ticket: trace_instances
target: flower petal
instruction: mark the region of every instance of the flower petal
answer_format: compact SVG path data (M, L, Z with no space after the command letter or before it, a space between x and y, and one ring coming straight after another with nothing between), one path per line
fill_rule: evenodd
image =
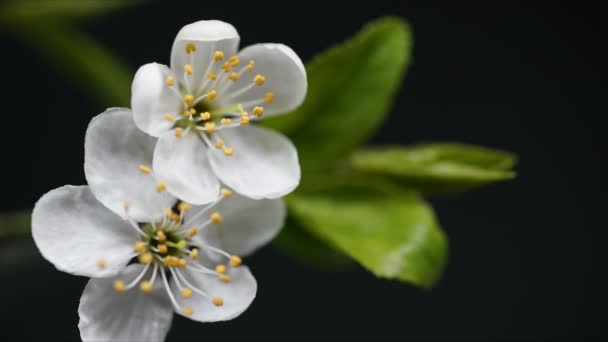
M222 217L222 222L218 224L213 224L206 227L194 237L194 242L198 241L224 250L230 253L243 256L251 254L257 249L270 242L278 233L283 226L286 215L286 208L282 199L272 199L254 200L234 193L232 197L222 200L212 208L204 209L206 207L194 207L191 212L187 213L184 219L186 226L199 227L208 220L209 215L196 215L202 210L209 212L219 212ZM190 221L189 217L198 216L195 221Z
M129 203L129 215L139 222L150 221L162 214L163 208L170 207L176 202L171 195L164 193L159 194L156 190L156 182L153 175L143 173L139 170L140 164L151 168L154 147L156 140L138 129L134 124L131 113L128 109L114 108L110 109L94 118L89 125L85 139L85 173L87 181L98 200L121 217L125 217L124 206L125 201Z
M307 76L303 63L292 49L282 44L257 44L247 47L239 53L240 62L245 64L252 60L256 63L252 72L247 72L222 92L227 95L219 94L217 99L224 105L244 104L248 111L255 106L259 105L264 107L264 116L269 116L286 113L298 107L304 99L307 91ZM245 87L251 87L252 79L258 74L265 77L265 83L260 86L255 86L244 92L239 90ZM274 94L272 103L264 103L264 95L269 92Z
M214 62L214 55L215 51L222 51L226 59L236 54L240 38L235 28L231 24L216 20L203 20L184 26L177 35L174 42L171 53L171 68L175 73L180 82L184 82L184 67L187 63L193 67L193 73L189 78L189 83L194 94L198 93L194 90L200 89L206 79L208 71L213 71L217 73L222 62ZM189 44L194 44L196 50L188 54L186 50ZM213 63L216 64L214 70L209 68Z
M219 183L209 164L205 146L195 132L189 132L180 137L176 137L174 133L168 132L160 137L155 148L153 166L158 181L165 183L167 190L180 199L191 204L205 204L214 201L219 196Z
M121 272L129 261L133 252L133 247L138 235L128 224L97 201L93 194L87 186L71 186L67 185L50 191L41 197L35 206L32 216L32 232L34 240L42 255L62 271L78 275L92 277L107 277Z
M133 112L133 118L138 128L151 135L157 137L172 127L173 123L164 118L168 114L176 118L181 115L182 103L182 98L176 90L178 86L177 80L167 66L155 63L148 63L139 68L135 75L132 85L131 107ZM169 76L174 77L174 85L170 87L166 83Z
M154 289L150 294L143 293L136 288L124 293L118 293L113 288L113 282L119 278L97 279L93 277L88 283L82 295L78 311L80 317L79 328L82 341L163 341L169 330L173 314L172 306L162 287L162 282L157 278ZM135 278L142 271L143 266L139 264L134 264L127 267L124 272L120 275L120 279L126 282Z
M271 130L254 126L229 128L222 130L221 134L227 145L233 148L233 155L228 157L216 149L209 149L209 160L216 174L227 186L248 197L255 199L268 198L272 199L282 197L295 189L300 181L300 167L296 148L286 137Z
M231 267L227 267L227 275L231 278L230 282L226 283L220 281L217 276L193 271L192 268L188 268L184 271L178 270L186 279L189 284L205 292L208 296L207 298L194 291L192 297L185 299L181 297L179 288L175 285L175 280L172 280L172 290L179 305L183 308L190 308L193 310L192 315L184 315L182 311L178 313L188 318L202 322L213 322L230 320L235 318L245 311L253 301L256 295L257 289L257 282L247 266L240 266L235 268ZM215 306L211 301L217 297L223 299L223 305L219 306ZM215 267L209 261L205 266L211 268ZM186 283L181 282L182 286L189 287Z

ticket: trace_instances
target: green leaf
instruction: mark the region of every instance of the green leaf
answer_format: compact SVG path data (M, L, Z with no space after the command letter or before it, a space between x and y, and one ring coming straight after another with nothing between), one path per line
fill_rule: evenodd
M350 159L351 165L355 171L364 172L368 174L387 176L419 191L444 193L449 192L457 192L494 182L509 180L515 178L515 172L511 170L518 158L512 153L504 151L475 146L456 143L436 143L434 144L423 144L410 147L397 147L371 148L359 150L353 153Z
M331 271L342 270L351 268L355 265L353 261L342 253L319 240L306 231L291 213L287 218L285 226L277 237L273 242L273 246L282 253L288 256L293 260L318 271Z
M316 194L298 194L287 197L289 208L297 220L312 234L334 246L357 261L377 276L404 281L429 289L439 280L447 260L447 239L436 221L433 210L424 200L414 193L400 190L395 187L344 185L330 191Z
M289 114L267 120L266 125L280 130L290 136L298 148L303 171L318 171L326 169L369 137L380 125L384 120L410 59L412 39L408 25L401 19L393 17L385 17L374 21L365 26L357 35L347 41L320 54L307 65L308 81L308 94L301 107Z
M17 237L29 236L31 228L31 218L32 210L21 210L21 211L2 213L0 215L0 238Z
M104 107L123 106L130 106L130 87L134 72L123 64L120 60L105 49L89 36L58 21L44 19L12 25L12 27L20 37L29 40L30 46L58 71L71 80L93 101Z
M60 18L77 18L95 16L116 10L136 5L142 3L142 0L15 0L11 1L7 1L0 6L0 22L4 22L21 21L26 20L31 21L46 17Z

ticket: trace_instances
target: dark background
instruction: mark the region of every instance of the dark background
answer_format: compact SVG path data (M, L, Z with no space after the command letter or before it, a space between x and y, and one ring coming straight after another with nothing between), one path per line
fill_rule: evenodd
M176 316L168 340L263 339L368 339L387 338L417 340L558 340L579 337L599 337L605 318L602 314L605 266L601 266L604 220L599 218L605 200L599 182L604 170L599 161L605 157L604 130L600 118L605 112L606 79L600 69L606 62L606 37L600 25L605 20L600 9L585 5L446 5L439 3L422 5L375 1L344 5L324 3L198 1L190 3L167 2L139 7L86 22L80 25L134 67L153 61L168 63L172 40L181 26L200 19L221 19L236 25L244 45L272 40L290 45L305 61L321 50L352 35L365 22L388 13L407 17L414 29L414 60L388 121L371 142L406 144L419 141L461 141L514 151L521 156L516 181L494 185L453 198L432 199L441 222L451 241L451 260L441 284L429 292L405 284L377 279L361 269L340 273L320 273L300 266L269 247L247 260L259 283L258 296L251 308L235 321L203 325ZM91 102L59 72L51 69L17 37L0 33L3 63L2 72L2 210L29 208L44 192L64 184L84 184L82 142L89 119L106 109ZM86 280L57 271L36 254L24 267L2 267L0 317L2 339L65 338L78 339L77 305ZM1 257L8 263L18 249L33 249L31 243L0 244Z

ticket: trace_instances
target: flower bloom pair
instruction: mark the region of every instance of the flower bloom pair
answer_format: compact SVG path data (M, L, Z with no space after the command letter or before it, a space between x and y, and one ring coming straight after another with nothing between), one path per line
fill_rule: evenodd
M86 341L115 340L163 340L170 328L173 312L197 321L208 322L232 319L247 309L257 292L257 281L240 259L272 240L282 226L287 212L281 198L299 185L300 171L296 150L288 139L276 133L249 124L261 117L286 112L300 104L306 92L306 76L301 61L290 48L276 44L256 44L236 53L240 37L231 25L217 21L202 21L185 26L177 35L171 55L171 69L154 63L142 66L134 78L132 89L132 109L112 108L94 118L88 127L85 139L85 174L89 186L64 186L48 192L36 204L32 218L33 237L43 256L62 271L91 278L82 295L79 308L81 338Z

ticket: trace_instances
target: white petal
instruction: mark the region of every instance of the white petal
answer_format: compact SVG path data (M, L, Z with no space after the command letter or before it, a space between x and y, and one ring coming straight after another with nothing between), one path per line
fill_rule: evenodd
M79 328L82 341L163 341L169 330L173 314L172 306L162 287L162 282L157 278L155 282L155 287L152 293L146 294L139 291L137 286L125 293L117 293L113 288L113 282L118 278L126 283L134 279L142 271L143 265L134 264L127 267L124 273L116 278L97 279L93 278L88 283L82 295L78 311L80 317Z
M240 38L235 28L231 24L216 20L203 20L187 25L182 28L177 35L174 42L171 53L171 67L180 81L183 82L184 76L184 67L187 63L193 67L193 75L189 77L191 86L195 90L201 88L202 82L206 80L207 72L212 70L217 73L222 62L214 62L213 58L215 51L222 51L226 59L236 54ZM196 51L190 54L186 54L186 46L193 43L196 47ZM212 63L215 63L215 69L209 69Z
M131 113L128 109L110 109L94 118L89 125L85 139L85 173L87 181L98 200L120 216L125 218L124 205L125 201L129 203L129 215L139 222L150 221L162 214L162 209L173 205L175 199L167 193L157 193L156 188L156 182L153 175L139 172L140 165L152 167L153 152L156 140L138 129L134 124Z
M230 198L224 199L212 208L207 209L207 213L218 212L222 215L222 222L218 224L211 224L200 231L194 239L219 248L229 253L243 256L251 254L257 249L270 242L278 233L283 226L286 215L286 208L282 199L272 199L254 200L234 193ZM194 217L204 207L194 207L185 217L185 224L190 227L199 227L208 219L210 215L199 215L197 221L190 221L188 217Z
M218 94L218 100L224 105L246 104L246 110L250 110L254 105L260 105L264 107L264 116L269 116L286 113L298 107L304 99L307 91L307 77L303 63L292 49L282 44L257 44L244 48L239 54L240 61L246 65L251 59L256 63L252 72L245 72L240 78L224 91L226 95ZM260 86L250 86L254 77L259 74L265 76L265 83ZM267 92L275 93L273 102L268 104L261 101ZM238 91L245 86L251 88L244 92Z
M149 63L139 68L135 75L132 85L132 89L131 106L135 123L140 129L149 134L156 137L168 130L172 127L173 123L163 117L168 114L178 118L182 111L182 99L173 88L177 89L178 85L178 80L165 65L154 63ZM166 85L166 79L170 76L174 77L174 85L170 87Z
M224 283L218 280L217 276L196 272L188 268L181 273L187 280L189 284L205 292L209 297L205 297L193 291L192 297L185 299L181 297L179 289L173 279L171 288L178 303L182 308L187 307L192 308L193 312L191 316L184 316L191 319L202 322L209 322L224 321L234 319L246 310L255 298L257 290L257 282L248 268L244 265L234 268L229 266L226 274L232 279L229 283ZM223 299L223 305L218 307L212 304L212 299L216 297ZM215 265L208 263L206 267L213 268ZM182 286L189 287L185 283L181 282ZM178 313L183 315L183 311Z
M195 132L189 132L178 138L171 132L167 132L160 137L155 149L153 164L157 180L166 184L167 190L180 199L191 204L205 204L214 201L219 196L219 183L209 164L206 147Z
M219 151L214 149L209 150L210 162L216 174L227 186L248 197L255 199L268 198L272 199L282 197L295 189L300 182L300 168L296 148L286 137L271 130L253 126L231 128L222 130L221 134L227 146L232 147L235 152L229 158Z
M36 204L32 216L32 232L34 240L42 255L62 271L78 275L92 277L107 277L121 272L130 259L133 252L133 247L138 235L128 224L97 201L88 187L84 186L72 186L68 185L52 190L44 195ZM105 264L100 267L100 260Z

